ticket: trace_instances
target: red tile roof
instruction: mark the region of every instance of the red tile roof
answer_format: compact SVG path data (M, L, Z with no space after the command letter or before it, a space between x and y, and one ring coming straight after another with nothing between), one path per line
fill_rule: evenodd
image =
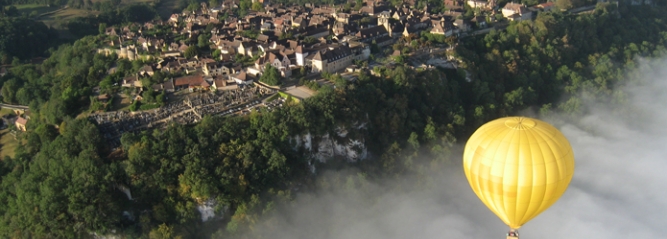
M206 87L211 86L204 80L202 75L191 75L189 76L185 76L175 79L174 85L177 87L181 87L185 86L192 87L198 86L202 87Z
M16 121L16 123L22 125L26 125L27 121L28 120L24 118L19 116Z

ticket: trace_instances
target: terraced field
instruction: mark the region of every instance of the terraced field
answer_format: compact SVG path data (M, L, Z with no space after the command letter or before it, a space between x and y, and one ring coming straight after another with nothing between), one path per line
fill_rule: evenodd
M162 19L166 19L167 18L176 10L180 10L180 1L182 0L163 0L157 8L158 13Z
M42 21L48 26L57 30L62 38L75 38L67 29L67 23L68 21L77 17L82 17L94 15L100 13L97 11L82 9L78 9L63 7L51 6L36 4L27 4L23 5L14 5L20 13L18 14L34 17L34 19ZM121 0L121 6L137 3L144 3L153 5L157 4L157 10L160 16L164 19L168 18L172 13L180 7L180 0L161 0L162 2L158 3L160 0ZM93 0L93 2L104 1L108 1L106 0Z

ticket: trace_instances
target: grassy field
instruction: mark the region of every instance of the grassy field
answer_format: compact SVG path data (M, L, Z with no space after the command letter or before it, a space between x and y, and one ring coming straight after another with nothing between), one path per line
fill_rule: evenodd
M116 94L113 98L112 105L110 111L116 111L129 110L129 106L130 106L132 102L131 98L127 97L125 94L119 93L120 94Z
M71 34L67 28L68 21L77 17L84 17L99 14L99 12L90 10L69 8L61 8L58 6L49 6L37 4L25 4L23 5L12 5L18 9L18 10L21 15L31 16L31 14L39 16L35 19L43 22L48 26L57 30L61 38L65 38L74 39L75 37ZM180 2L183 0L160 0L161 2L156 9L159 15L164 19L168 18L172 13L180 7ZM154 4L158 0L121 0L121 6L124 6L139 3ZM108 1L106 0L92 0L92 2L103 1Z
M9 129L3 129L5 130L0 130L0 160L7 156L13 157L15 153L16 147L18 146L18 142L14 137L9 131Z
M160 5L157 8L158 13L162 19L165 19L169 17L174 11L175 10L181 10L177 8L179 8L180 2L182 0L160 0L162 1Z
M6 156L14 157L15 150L18 145L18 141L14 139L14 136L10 133L9 128L5 128L7 129L0 130L0 160L1 160ZM6 109L4 109L4 108L0 110L0 116L14 114L12 110Z
M12 5L18 9L18 10L21 15L32 16L37 20L44 22L48 26L57 30L61 38L69 38L73 39L75 37L67 30L67 22L73 18L87 16L97 14L97 12L83 9L63 8L56 6L49 6L37 4L25 4L23 5Z
M88 10L80 9L66 8L68 9L63 9L52 14L45 15L38 19L42 21L46 24L50 26L57 26L58 22L66 23L67 21L77 17L81 17L98 14L97 12Z
M155 1L153 0L122 0L121 3L121 5L128 5L136 3L143 3L150 4Z
M44 21L49 26L59 28L63 28L67 20L77 17L94 15L99 13L96 11L81 9L67 8L59 10L60 6L51 6L36 4L25 4L21 5L12 5L17 8L20 14L29 15L34 12L39 15L51 12L55 12L53 14L49 14L39 17L38 20ZM123 6L129 5L137 3L154 4L158 1L162 1L157 8L158 13L162 18L166 18L170 16L174 10L178 10L181 0L122 0L120 5ZM91 0L93 2L108 1L106 0Z
M97 14L97 12L88 10L68 8L57 11L52 14L48 14L43 16L38 19L45 23L48 26L53 28L57 30L60 38L72 39L76 38L69 31L67 28L67 23L68 21L77 17L83 17L91 15Z
M43 14L49 12L54 11L58 9L58 7L54 6L50 6L35 4L27 4L23 5L14 5L17 9L20 12L18 13L22 15L24 14L29 16L32 12L34 12L38 14L36 15Z

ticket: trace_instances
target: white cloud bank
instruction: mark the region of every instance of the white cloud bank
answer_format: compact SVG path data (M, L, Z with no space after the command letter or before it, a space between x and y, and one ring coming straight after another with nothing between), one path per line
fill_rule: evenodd
M667 70L650 70L644 73L645 79L636 82L635 86L626 87L628 107L624 111L597 104L591 112L579 120L562 124L560 128L574 147L576 166L574 178L568 190L560 200L549 209L522 227L521 238L557 239L620 239L667 238L667 126ZM373 185L374 190L352 193L340 191L314 195L298 195L295 209L280 213L268 223L258 226L269 239L396 239L417 238L422 239L463 238L504 238L507 227L479 201L470 188L460 166L444 169L443 175L433 179L427 190L410 190L383 192L384 187ZM667 67L667 60L659 64Z

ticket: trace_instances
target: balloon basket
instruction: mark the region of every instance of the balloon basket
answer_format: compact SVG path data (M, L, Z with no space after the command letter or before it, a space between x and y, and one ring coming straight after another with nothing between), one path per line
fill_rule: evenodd
M505 235L507 236L506 239L519 239L519 232L516 230L511 230Z

